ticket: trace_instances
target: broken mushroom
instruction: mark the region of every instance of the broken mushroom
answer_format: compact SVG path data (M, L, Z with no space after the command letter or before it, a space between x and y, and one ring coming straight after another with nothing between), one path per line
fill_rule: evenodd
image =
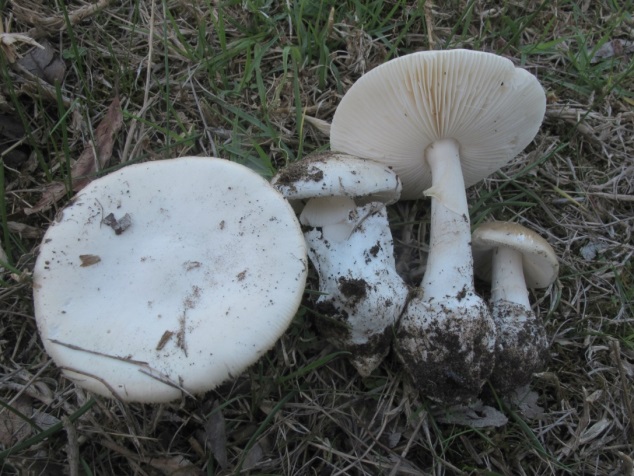
M187 157L132 165L93 181L65 207L45 234L34 269L34 299L37 324L46 351L72 381L93 392L127 401L165 402L187 394L200 394L241 373L271 348L289 324L299 306L307 273L306 247L298 221L287 201L265 180L246 167L223 159Z
M500 393L506 393L529 383L534 373L543 370L548 357L548 341L543 323L531 308L528 295L528 288L546 288L554 282L558 274L558 263L556 255L549 243L535 232L519 224L503 222L491 222L482 225L474 231L472 237L475 271L477 276L491 283L491 297L490 302L497 331L496 352L496 364L490 378L491 385Z
M451 403L468 401L478 394L492 369L495 338L494 325L485 302L474 292L469 215L465 189L500 168L530 143L539 128L545 112L545 94L537 79L525 70L517 68L509 60L493 54L463 50L414 53L389 61L361 77L345 94L335 113L331 129L331 149L389 164L403 181L403 199L416 199L430 195L432 204L429 255L420 295L410 302L401 320L396 341L397 353L417 386L433 399Z
M393 244L385 205L397 201L401 188L400 181L388 167L352 156L327 152L313 155L285 168L271 182L284 196L293 201L308 200L300 215L300 221L304 227L309 256L319 275L319 289L322 294L317 300L316 309L320 316L316 324L324 336L337 347L351 353L350 360L361 376L367 376L378 366L389 350L394 325L401 313L409 290L396 272L393 251Z

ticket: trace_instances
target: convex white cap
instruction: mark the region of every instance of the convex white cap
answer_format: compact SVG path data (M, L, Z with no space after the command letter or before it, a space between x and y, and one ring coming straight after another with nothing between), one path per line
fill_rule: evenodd
M298 221L287 201L264 179L246 167L223 159L187 157L128 166L92 182L63 210L44 236L34 271L34 296L36 320L45 349L70 380L96 393L129 401L162 402L207 391L240 373L272 347L290 323L300 303L308 270L305 243Z
M363 204L371 202L381 202L390 205L399 199L402 187L400 180L388 166L351 155L327 151L312 154L300 161L294 162L280 171L272 180L271 184L288 199L293 200L332 197L346 197L354 199L357 204Z
M465 50L419 52L391 60L375 68L360 78L345 94L336 110L331 127L331 149L375 160L391 166L403 182L402 199L419 199L431 185L431 170L424 159L426 150L435 140L455 140L458 145L466 188L502 167L527 146L535 136L544 117L546 102L545 94L537 79L525 70L515 67L511 61L495 54Z

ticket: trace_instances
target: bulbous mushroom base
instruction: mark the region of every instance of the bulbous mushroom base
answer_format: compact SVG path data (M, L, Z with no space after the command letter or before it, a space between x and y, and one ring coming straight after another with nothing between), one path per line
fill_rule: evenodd
M395 346L396 353L417 388L430 399L447 404L465 404L477 397L493 369L496 336L495 327L486 303L474 294L468 294L457 303L449 306L445 303L428 303L417 297L409 303L396 331Z
M501 394L507 393L519 387L529 384L534 373L543 370L549 357L548 340L544 326L532 310L528 309L522 305L507 301L499 301L494 304L492 313L497 333L495 366L490 378L491 384L496 391Z
M354 215L357 220L349 237L340 241L327 239L320 228L309 229L304 233L309 249L309 256L319 275L319 287L322 294L316 302L316 309L319 315L316 321L317 328L324 337L339 349L351 352L351 362L362 376L367 376L378 366L389 350L393 334L393 329L405 305L409 290L396 271L393 253L393 244L385 207L369 204L358 208Z

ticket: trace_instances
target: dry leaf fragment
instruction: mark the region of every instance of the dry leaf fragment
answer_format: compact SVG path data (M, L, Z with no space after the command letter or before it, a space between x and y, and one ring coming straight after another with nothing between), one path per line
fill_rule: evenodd
M605 43L600 47L596 51L591 59L591 63L597 63L606 59L623 56L629 54L634 53L634 41L630 41L622 39L614 39Z
M544 413L544 408L537 404L539 396L536 391L531 390L529 385L521 387L514 390L509 397L510 401L517 406L522 415L529 419L540 418Z
M162 350L163 348L171 338L174 334L174 332L167 330L163 333L163 334L158 343L156 349L158 351Z
M0 444L9 447L26 438L32 434L33 430L32 426L26 421L14 412L6 409L0 413ZM18 412L28 418L36 425L44 431L60 421L53 416L35 409L30 398L21 396L18 400L12 403L11 407Z
M243 470L248 470L253 468L263 459L264 455L264 451L262 447L259 442L256 442L249 450L245 457L242 467Z
M117 94L110 105L106 114L95 130L94 137L95 140L94 149L91 143L86 147L71 169L71 175L73 179L73 190L77 192L87 185L92 180L89 176L104 168L112 156L112 152L116 135L120 130L123 124L123 116L121 108L119 96Z
M102 223L110 227L114 230L116 235L120 235L132 225L131 217L127 212L120 220L116 219L113 213L109 213L102 221Z
M218 401L215 400L211 414L204 425L205 439L206 444L221 468L226 468L228 465L228 461L226 445L227 441L225 430L225 421L219 406Z
M602 418L591 426L585 429L581 434L579 438L579 444L585 444L595 439L609 427L612 423L609 419Z
M64 63L56 54L51 44L47 41L42 41L38 48L34 48L28 51L22 58L18 60L18 64L35 76L40 78L50 84L61 83L64 77L66 71L66 67Z
M94 144L88 144L80 156L71 168L72 186L75 192L79 191L91 181L91 175L105 167L112 156L115 139L123 124L123 116L119 98L117 94L110 105L106 114L95 130L94 137ZM65 195L66 191L64 184L57 182L47 185L41 198L33 207L23 210L28 215L40 212L48 209Z
M79 255L79 256L81 263L80 267L86 267L91 266L100 262L101 258L97 255L87 254L82 254L84 255Z
M449 408L445 414L437 417L437 420L443 423L462 425L474 428L497 427L503 426L508 422L508 418L504 414L492 407L484 405L480 401L468 406L456 406Z

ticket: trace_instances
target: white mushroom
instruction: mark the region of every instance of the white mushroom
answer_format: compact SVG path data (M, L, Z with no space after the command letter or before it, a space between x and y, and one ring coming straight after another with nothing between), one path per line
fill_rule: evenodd
M498 392L505 393L529 383L533 373L542 371L548 358L548 341L543 323L531 309L527 288L544 288L553 283L557 276L559 267L556 255L549 243L536 233L518 224L503 222L490 222L482 225L473 233L472 240L476 276L492 283L490 304L497 330L496 353L496 364L490 378L491 383Z
M34 269L34 298L37 323L45 349L69 379L91 391L129 401L165 402L187 394L200 394L235 376L263 355L286 329L300 304L308 268L305 244L299 223L287 201L262 178L244 166L221 159L188 157L128 166L92 182L75 197L45 234Z
M430 250L420 296L410 302L401 320L396 342L397 352L416 384L431 398L451 403L469 400L477 394L492 369L495 337L494 326L486 305L474 292L469 216L465 188L500 168L530 143L540 126L545 110L545 94L535 77L498 55L462 50L421 52L397 58L374 69L359 79L344 96L336 111L331 128L331 148L335 150L375 160L390 165L403 181L403 199L418 199L424 195L432 197Z
M334 345L351 353L350 360L361 375L367 376L378 366L389 350L394 325L402 312L409 290L395 271L393 244L385 204L398 200L401 188L400 181L388 167L373 162L342 154L323 153L313 155L282 170L273 180L273 184L290 200L309 199L300 216L300 222L304 225L309 256L319 274L319 288L322 295L317 299L316 308L320 316L317 321L318 328Z

